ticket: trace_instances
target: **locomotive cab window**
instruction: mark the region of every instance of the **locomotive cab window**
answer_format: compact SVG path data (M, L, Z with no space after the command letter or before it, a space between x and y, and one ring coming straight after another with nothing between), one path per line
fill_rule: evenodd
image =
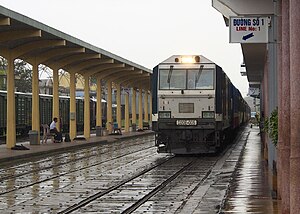
M213 70L205 70L199 69L197 70L188 70L188 85L187 83L188 89L213 89Z
M174 70L172 69L162 69L161 71L160 69L159 83L160 89L178 89L178 90L182 89L186 89L186 70L178 69Z
M170 69L161 69L159 73L159 89L164 90L186 90L184 89L193 90L193 89L204 90L202 89L210 90L214 89L214 70L212 69L203 69L203 65L198 69L173 69L173 67L170 67Z

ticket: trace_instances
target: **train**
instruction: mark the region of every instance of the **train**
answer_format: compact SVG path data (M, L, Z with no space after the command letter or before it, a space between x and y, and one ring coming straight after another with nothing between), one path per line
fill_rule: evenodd
M15 92L16 118L16 130L17 136L27 136L32 124L32 94L30 93ZM53 121L52 114L52 105L53 95L41 94L39 95L40 113L40 124L49 124ZM70 96L59 96L59 102L60 126L62 133L69 133L70 107ZM0 90L0 137L5 136L6 132L7 116L6 118L7 106L7 91ZM77 126L76 128L78 132L82 132L84 127L84 97L76 97L76 122ZM95 129L96 123L96 104L97 100L90 96L90 125L91 129ZM105 125L107 108L106 101L102 99L102 116L103 125Z
M178 154L192 154L215 153L219 151L237 131L239 127L246 123L250 118L250 108L239 91L232 83L222 68L212 61L201 55L173 55L153 68L153 72L151 76L152 108L152 127L155 132L155 142L158 152L164 152Z

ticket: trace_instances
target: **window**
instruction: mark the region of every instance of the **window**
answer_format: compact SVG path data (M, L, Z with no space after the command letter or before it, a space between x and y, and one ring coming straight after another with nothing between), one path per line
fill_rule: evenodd
M212 69L203 69L203 65L198 69L173 69L173 67L170 67L170 69L161 69L159 72L159 89L164 90L183 90L187 89L189 90L198 89L203 89L207 90L214 89L214 70Z
M202 70L198 69L200 70L188 70L188 85L187 83L188 89L213 89L213 70L205 70L207 69Z
M162 69L164 70L160 70L159 81L159 85L160 89L186 89L186 70L178 69L179 70L167 69Z

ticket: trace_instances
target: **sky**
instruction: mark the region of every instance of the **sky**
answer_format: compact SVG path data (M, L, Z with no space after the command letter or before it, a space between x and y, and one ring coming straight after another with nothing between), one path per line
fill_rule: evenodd
M202 55L221 66L234 85L239 89L243 96L246 96L248 89L248 84L247 77L240 76L240 68L243 58L240 44L229 44L229 28L226 27L222 16L218 11L213 8L211 0L153 0L149 1L141 0L44 0L0 0L0 5L29 17L72 36L145 67L151 69L161 62L173 55Z

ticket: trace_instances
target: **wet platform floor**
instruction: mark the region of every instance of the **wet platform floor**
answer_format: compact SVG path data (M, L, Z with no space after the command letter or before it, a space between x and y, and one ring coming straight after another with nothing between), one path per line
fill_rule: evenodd
M238 214L247 213L280 213L280 204L278 200L272 199L271 190L271 186L269 182L270 177L266 162L263 158L259 130L256 126L250 130L250 134L245 148L239 164L238 164L234 179L233 179L223 210L222 210L224 214L235 213L240 213Z
M258 128L253 128L247 131L250 131L244 151L239 164L238 164L234 179L231 185L229 193L224 207L220 213L280 213L278 206L277 200L273 200L271 196L271 188L268 182L268 171L262 157L261 144ZM112 136L108 136L106 137L94 138L87 142L79 142L69 143L55 144L49 143L37 146L38 145L29 146L31 150L23 151L15 151L9 150L4 147L0 147L0 160L14 159L18 157L29 156L51 150L64 150L70 147L80 146L80 144L93 143L93 141L97 142L106 141L111 142L117 140ZM180 213L216 213L210 209L206 209L206 211L201 212L200 209L195 209L195 212L191 212L190 208L189 211ZM147 134L145 133L134 133L133 136ZM121 137L128 137L132 134L125 134ZM204 206L203 204L199 204L199 206ZM208 212L209 210L213 212Z
M142 132L125 132L121 135L110 135L98 137L92 134L90 139L86 140L75 140L71 142L53 143L49 139L46 143L42 143L38 145L30 145L29 141L18 143L18 145L23 145L30 150L13 150L6 148L5 144L0 144L0 163L26 158L29 158L40 155L49 155L50 153L61 152L66 152L67 150L71 150L78 149L90 146L101 145L114 142L120 139L132 138L150 134L154 133L150 130L146 130ZM82 135L78 137L83 137Z

